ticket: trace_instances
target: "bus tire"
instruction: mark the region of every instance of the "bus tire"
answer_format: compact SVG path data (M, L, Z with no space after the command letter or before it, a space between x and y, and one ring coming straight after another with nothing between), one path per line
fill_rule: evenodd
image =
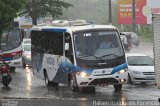
M10 67L10 72L15 72L16 67Z
M48 76L46 72L44 72L44 77L46 86L49 87L58 87L59 84L51 81L50 82Z
M23 67L25 70L26 66L26 63L23 62Z
M71 77L70 80L70 87L73 92L79 91L79 89L78 85L75 84L75 82L74 77Z
M133 82L129 73L128 74L128 84L133 84Z
M51 86L51 81L49 81L48 76L46 72L44 72L44 77L46 86L49 87Z
M22 59L22 66L25 70L26 66L25 59L23 57Z
M121 91L122 87L122 84L115 84L114 87L115 91Z
M54 82L50 82L51 84L51 86L56 87L60 86L59 85L59 83Z

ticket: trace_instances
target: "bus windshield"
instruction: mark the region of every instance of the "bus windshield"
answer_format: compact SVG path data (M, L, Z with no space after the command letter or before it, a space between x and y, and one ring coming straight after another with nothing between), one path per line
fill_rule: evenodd
M13 29L8 29L3 31L1 41L1 47L2 51L5 51L13 49L19 46L21 42L21 38L19 29L15 29L17 28Z
M88 60L103 60L114 59L124 55L123 49L121 44L119 36L117 31L104 31L106 30L101 31L95 30L97 31L78 32L74 33L75 51L76 57L77 59Z

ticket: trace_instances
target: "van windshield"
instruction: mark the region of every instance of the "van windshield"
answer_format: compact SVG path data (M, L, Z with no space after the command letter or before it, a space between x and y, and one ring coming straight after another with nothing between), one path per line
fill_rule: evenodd
M95 30L97 31L93 31L79 32L74 33L75 51L76 56L78 59L89 60L100 60L113 59L124 55L123 51L119 36L118 35L117 31L104 31L106 30L101 31Z

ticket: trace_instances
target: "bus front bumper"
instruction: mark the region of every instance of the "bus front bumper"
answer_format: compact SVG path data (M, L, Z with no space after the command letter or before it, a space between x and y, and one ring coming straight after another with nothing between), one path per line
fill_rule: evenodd
M126 83L128 79L127 80L128 76L128 72L126 72L122 74L117 74L117 73L109 75L105 75L95 76L91 75L86 77L81 77L83 76L76 75L77 83L78 86L106 86L112 84L110 85L119 84L124 84Z
M8 65L11 67L21 67L22 65L22 58L21 58L14 60L10 61L11 63ZM8 62L9 62L9 61L5 61Z

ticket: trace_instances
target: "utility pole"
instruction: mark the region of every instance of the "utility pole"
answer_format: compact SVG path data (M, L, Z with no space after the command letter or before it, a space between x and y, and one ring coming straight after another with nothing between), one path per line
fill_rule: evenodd
M88 7L88 0L86 0L86 21L88 17L88 9L87 11Z
M111 0L109 0L109 24L112 24L112 5Z
M135 7L135 0L132 0L132 31L135 32L136 32L136 20Z

